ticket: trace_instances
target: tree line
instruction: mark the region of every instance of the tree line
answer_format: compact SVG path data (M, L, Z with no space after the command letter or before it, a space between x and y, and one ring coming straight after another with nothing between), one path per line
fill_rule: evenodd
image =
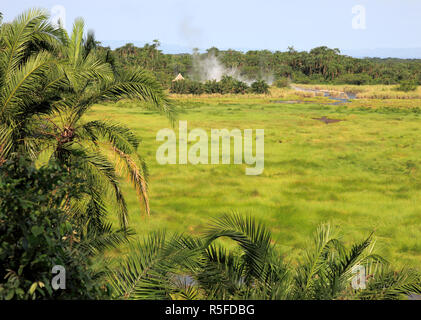
M325 46L315 48L309 51L298 51L290 46L286 52L277 51L273 52L268 50L242 52L234 50L220 50L214 47L207 49L205 53L200 53L197 49L191 54L165 54L159 49L160 44L157 39L151 44L146 44L142 47L137 47L131 43L114 50L107 48L101 48L112 55L116 65L122 68L135 65L140 66L153 72L162 85L169 87L175 76L179 73L186 77L194 74L194 60L214 56L228 69L237 69L241 78L262 80L270 76L275 80L287 78L296 83L318 83L363 85L368 84L397 84L403 81L410 81L416 84L421 84L421 59L394 59L367 58L361 59L355 58L341 54L339 49L332 49Z

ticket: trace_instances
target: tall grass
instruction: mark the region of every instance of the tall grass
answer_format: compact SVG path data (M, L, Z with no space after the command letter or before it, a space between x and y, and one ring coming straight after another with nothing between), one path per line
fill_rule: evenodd
M366 108L355 108L351 105L341 106L324 105L319 102L289 105L274 103L277 98L295 94L287 89L272 91L272 95L179 97L173 102L181 108L180 120L187 120L189 128L202 128L208 131L213 128L265 129L265 171L261 176L253 177L245 176L245 165L158 165L155 156L160 143L156 141L156 132L171 125L163 117L146 109L142 111L136 108L124 108L124 103L119 105L95 106L88 117L115 120L126 124L144 139L139 151L145 158L150 167L151 207L151 218L141 215L135 194L126 183L123 187L127 196L132 226L141 234L163 228L169 231L188 231L194 234L200 231L210 218L233 209L252 214L269 225L284 253L293 252L291 258L296 258L305 247L305 239L317 224L328 221L344 230L346 243L358 239L374 229L383 244L382 253L397 266L408 264L415 267L421 263L420 226L421 221L419 200L421 196L421 139L420 114L408 112L397 113L392 110L373 113L372 102L381 106L385 102L380 100L367 100ZM313 119L323 116L344 121L329 125ZM310 99L326 99L320 97Z
M421 86L417 87L416 91L406 92L397 91L398 85L365 85L361 86L353 85L301 85L299 86L311 89L323 90L327 90L335 92L347 92L351 93L356 94L357 98L362 99L421 99Z

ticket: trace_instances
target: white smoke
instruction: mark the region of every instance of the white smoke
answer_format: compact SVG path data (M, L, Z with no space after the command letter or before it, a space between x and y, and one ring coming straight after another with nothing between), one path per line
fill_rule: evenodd
M180 22L179 27L179 34L181 39L191 48L193 48L201 46L203 38L203 33L202 29L198 27L193 24L193 18L191 17L186 17Z
M237 68L229 68L225 67L218 57L213 54L209 54L206 56L201 56L196 52L193 56L193 68L191 76L194 80L197 80L203 82L210 80L214 80L219 81L225 76L229 76L235 79L246 83L250 85L258 79L266 81L270 85L273 83L274 79L273 75L265 75L251 79L246 78L241 75L241 71Z
M242 81L239 70L235 68L226 68L215 55L211 54L207 56L202 57L197 54L193 54L193 76L198 80L204 82L204 81L213 80L219 81L225 76L230 76L237 79Z

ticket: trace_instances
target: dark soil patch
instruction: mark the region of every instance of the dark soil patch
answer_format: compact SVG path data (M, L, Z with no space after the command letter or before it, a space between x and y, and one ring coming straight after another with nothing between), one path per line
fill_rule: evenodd
M313 102L298 100L291 100L289 101L285 100L281 100L279 101L272 101L273 103L286 104L296 104L311 103L315 103Z
M313 120L317 120L325 123L326 124L336 123L344 121L345 120L335 119L330 119L324 116L321 118L313 118Z

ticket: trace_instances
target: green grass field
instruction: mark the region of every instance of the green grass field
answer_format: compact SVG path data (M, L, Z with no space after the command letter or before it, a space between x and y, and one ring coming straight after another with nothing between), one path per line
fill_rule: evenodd
M201 127L210 133L210 129L265 129L265 172L260 176L245 176L245 165L159 165L154 156L161 143L156 141L156 135L159 130L172 127L164 116L140 108L136 103L124 102L94 107L88 117L114 120L125 124L144 140L139 151L147 161L150 172L151 217L147 217L142 212L134 191L124 182L124 187L130 209L131 225L141 237L154 230L165 229L171 232L199 233L204 225L212 218L231 211L250 213L268 225L280 249L292 260L298 257L307 244L308 239L319 223L330 222L341 229L346 241L359 240L375 229L379 251L397 266L409 265L417 268L421 262L421 161L421 115L402 108L388 110L325 105L325 98L316 97L314 103L296 104L281 104L272 102L277 98L244 96L246 97L202 97L178 98L174 101L181 111L177 120L188 120L189 130ZM344 121L328 125L313 119L323 116Z

